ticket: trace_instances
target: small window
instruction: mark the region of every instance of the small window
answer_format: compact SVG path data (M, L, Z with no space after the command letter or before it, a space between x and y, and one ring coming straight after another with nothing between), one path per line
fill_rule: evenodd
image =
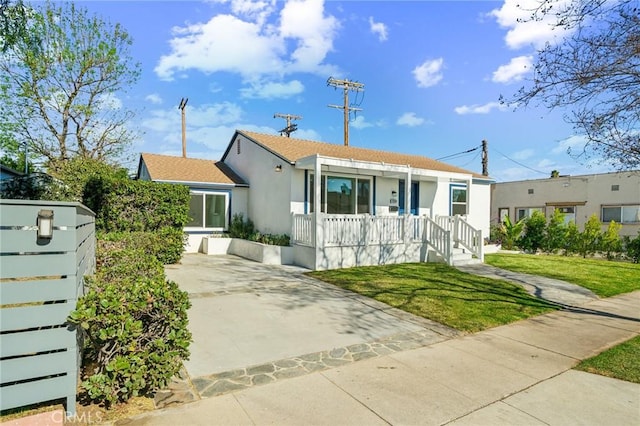
M611 185L611 191L619 191L619 185Z
M451 186L451 201L450 210L452 216L459 215L467 215L467 188L462 186Z
M500 223L504 223L506 219L509 215L509 208L499 208L498 211L499 221Z
M528 188L528 194L534 194L534 189L530 188L529 190Z

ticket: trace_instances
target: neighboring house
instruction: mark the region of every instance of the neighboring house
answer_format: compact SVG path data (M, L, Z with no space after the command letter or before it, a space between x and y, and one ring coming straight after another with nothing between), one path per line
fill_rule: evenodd
M221 232L227 229L231 219L231 211L242 213L247 211L247 193L248 185L226 165L219 161L187 158L144 153L140 157L137 175L137 179L176 184L183 184L189 186L191 194L190 205L190 221L185 228L185 232L190 235L185 248L187 252L198 252L201 248L202 237L217 231Z
M13 169L8 167L1 164L0 165L0 181L12 179L15 177L19 177L23 175L23 174Z
M244 203L228 204L227 218L236 213L242 213L253 221L257 229L264 233L289 234L295 247L294 263L314 269L327 269L346 266L426 260L428 256L435 256L453 264L453 245L467 246L477 257L482 258L483 236L488 238L490 211L490 178L424 157L236 130L220 162L208 162L228 172L217 178L210 175L206 181L215 186L223 178L234 200L238 191L245 191ZM188 184L194 192L205 176L194 177L187 174L190 165L178 166L179 161L189 162L206 161L144 154L141 158L139 178ZM176 172L169 177L158 177L149 162L161 157L176 162L170 168ZM151 173L143 175L144 167Z
M557 209L564 213L566 222L573 220L581 230L589 217L594 214L600 219L604 231L611 220L622 224L620 235L636 236L640 230L640 171L623 172L570 176L561 176L553 178L497 183L492 185L491 198L491 215L492 223L499 223L507 214L511 219L518 220L528 217L535 211L541 211L548 217Z

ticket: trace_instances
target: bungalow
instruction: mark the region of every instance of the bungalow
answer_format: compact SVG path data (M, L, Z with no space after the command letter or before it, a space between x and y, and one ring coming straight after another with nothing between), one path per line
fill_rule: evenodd
M252 220L261 232L290 234L295 247L293 262L312 269L327 269L350 266L413 261L440 260L453 264L458 250L460 258L473 255L481 261L483 256L483 235L488 236L490 212L490 178L425 157L318 142L237 130L219 162L146 154L141 155L138 175L140 179L186 184L192 189L192 221L186 231L191 235L187 250L196 251L199 247L198 240L204 234L226 227L232 214L241 213ZM223 204L225 221L208 217L216 212L221 214ZM213 206L217 202L220 210Z

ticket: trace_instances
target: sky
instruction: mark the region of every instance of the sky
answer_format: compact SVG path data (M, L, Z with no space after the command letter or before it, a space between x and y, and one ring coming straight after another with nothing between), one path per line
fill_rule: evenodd
M549 22L529 23L518 22L529 13L516 7L534 0L472 1L387 1L269 0L153 1L84 1L78 2L106 20L122 24L133 38L130 54L143 70L139 83L125 92L115 94L114 104L136 112L132 125L142 135L132 148L135 153L146 152L181 156L181 113L178 107L182 98L188 98L186 113L187 156L194 158L220 159L236 129L275 134L287 124L276 113L302 116L292 137L343 144L343 112L327 105L343 103L342 90L327 85L329 77L363 83L363 92L350 92L350 104L361 109L350 115L349 145L426 156L477 172L482 171L480 150L454 155L480 146L482 140L488 140L490 176L498 182L549 177L552 170L573 175L613 171L597 159L585 164L567 155L567 147L579 148L584 139L563 121L563 112L534 105L518 109L499 103L500 95L510 97L531 78L536 49L563 36L557 31L552 31Z

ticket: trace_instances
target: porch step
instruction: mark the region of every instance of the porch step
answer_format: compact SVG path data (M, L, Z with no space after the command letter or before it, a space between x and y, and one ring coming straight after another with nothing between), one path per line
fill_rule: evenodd
M452 259L454 266L461 266L463 265L478 264L482 262L478 259L473 257L473 256L470 252L463 248L453 248Z

